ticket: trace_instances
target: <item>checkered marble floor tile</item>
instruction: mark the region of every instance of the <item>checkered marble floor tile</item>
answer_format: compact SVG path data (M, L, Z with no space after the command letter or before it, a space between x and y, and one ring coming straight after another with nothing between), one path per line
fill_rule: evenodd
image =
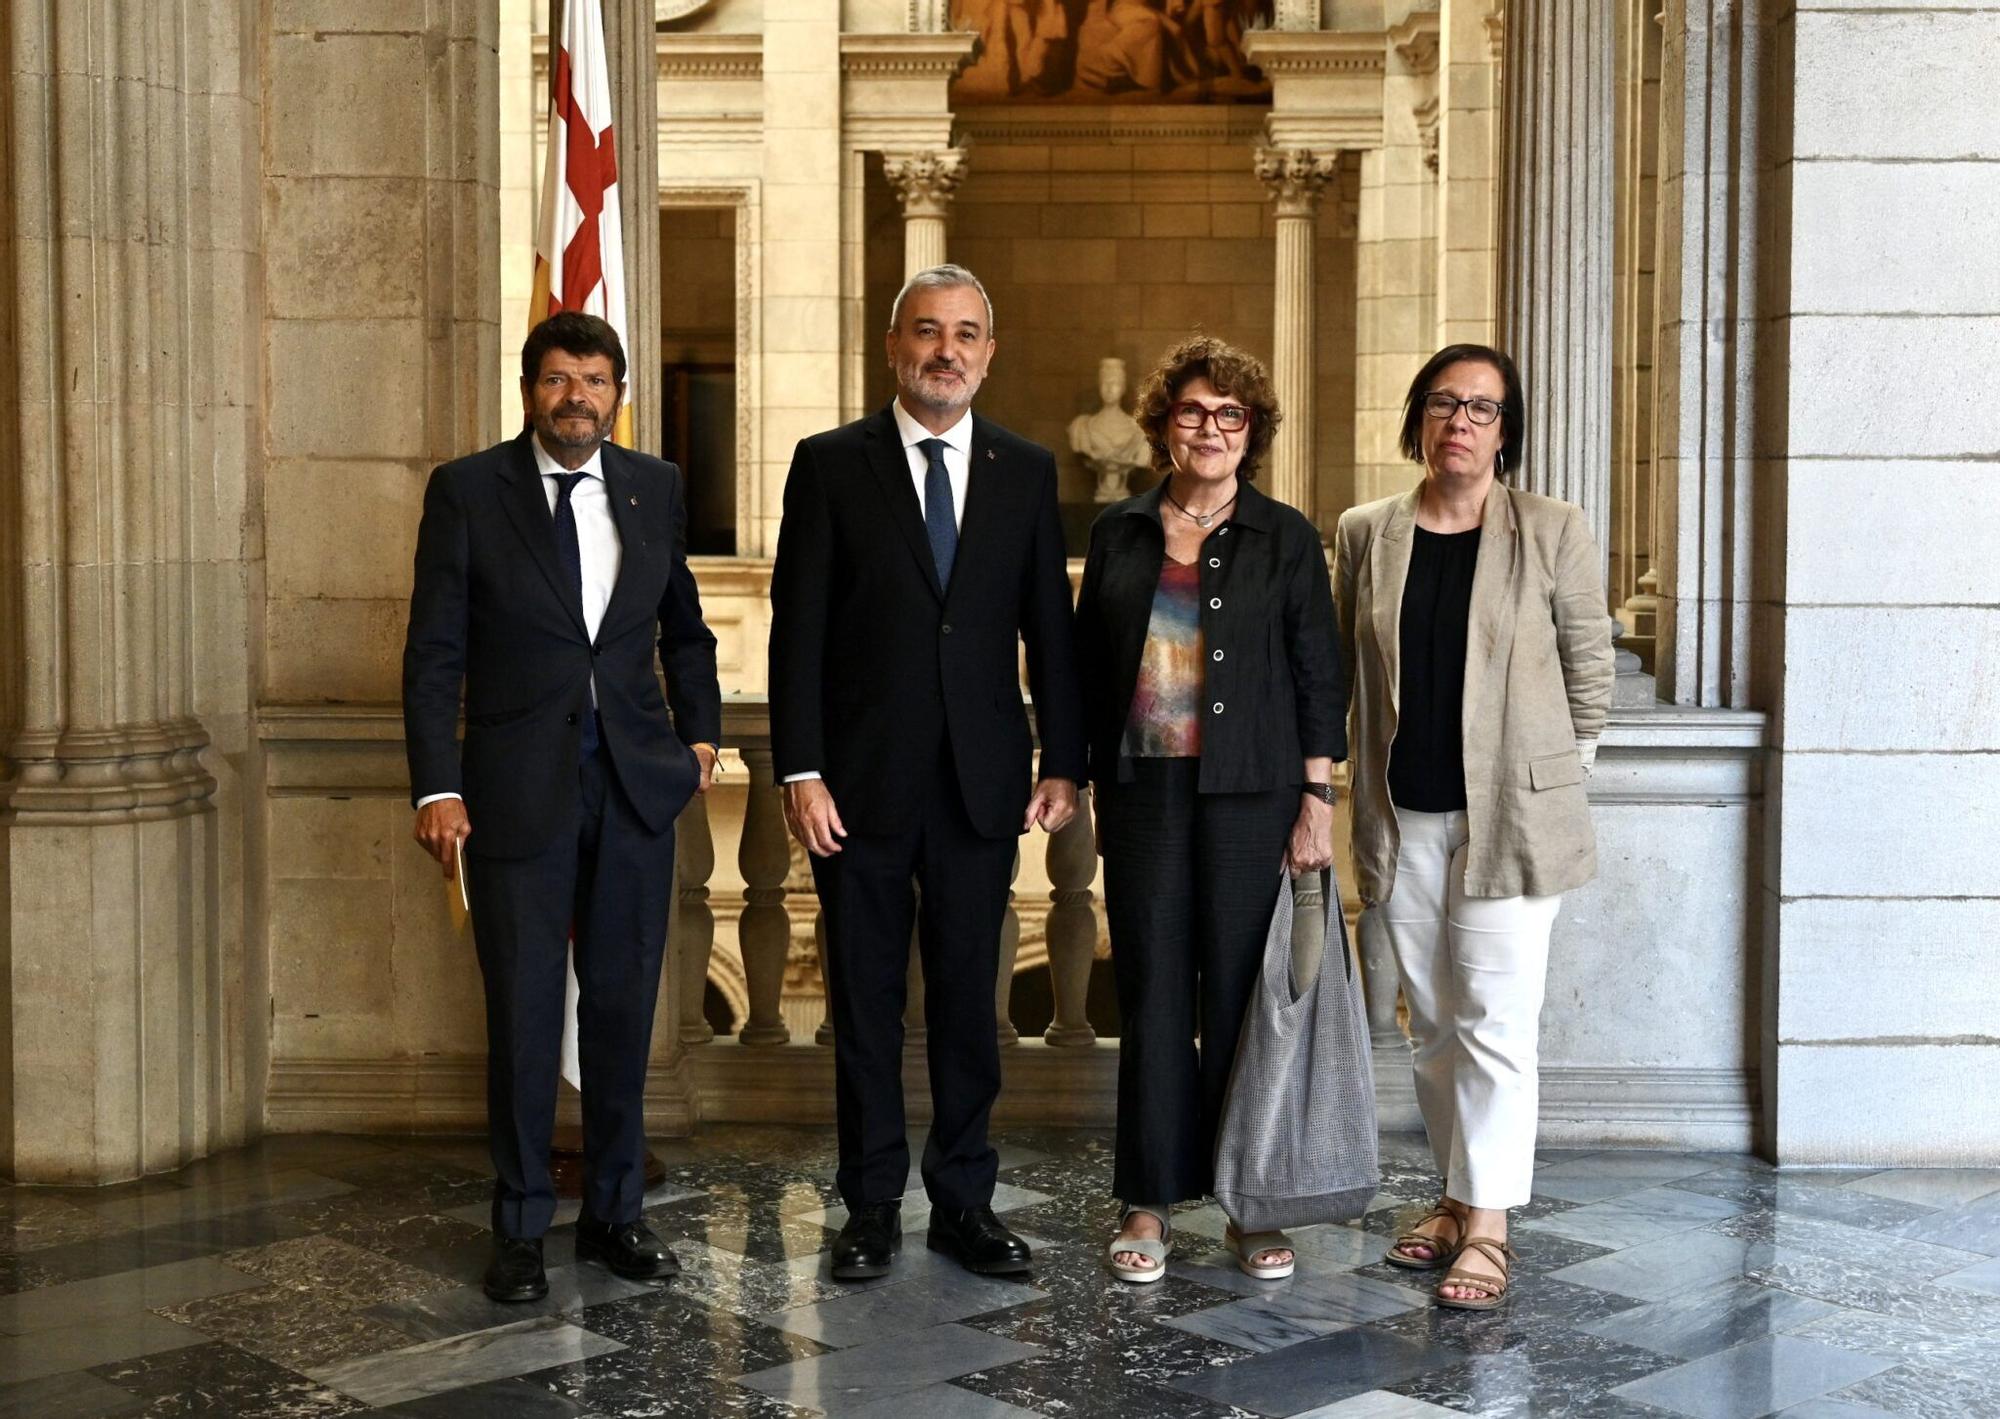
M1121 1284L1102 1265L1115 1217L1107 1133L1027 1128L1003 1135L996 1208L1036 1249L1031 1276L976 1278L925 1247L921 1183L905 1201L906 1249L890 1277L850 1287L830 1280L822 1255L841 1222L830 1130L724 1126L655 1146L669 1174L645 1210L682 1259L683 1277L657 1286L624 1281L574 1259L572 1208L548 1238L551 1295L533 1306L496 1306L479 1292L488 1186L475 1140L279 1137L170 1175L103 1189L0 1188L0 1419L296 1419L371 1412L438 1419L807 1419L818 1414L879 1419L1301 1419L1419 1419L1437 1415L1836 1419L1878 1415L2000 1415L2000 1171L1779 1171L1744 1156L1551 1149L1540 1158L1534 1202L1515 1213L1516 1287L1505 1307L1486 1315L1433 1307L1424 1276L1381 1263L1389 1239L1423 1212L1438 1188L1421 1139L1385 1139L1383 1190L1356 1224L1299 1231L1295 1277L1255 1282L1232 1268L1213 1205L1181 1208L1168 1276L1147 1287Z

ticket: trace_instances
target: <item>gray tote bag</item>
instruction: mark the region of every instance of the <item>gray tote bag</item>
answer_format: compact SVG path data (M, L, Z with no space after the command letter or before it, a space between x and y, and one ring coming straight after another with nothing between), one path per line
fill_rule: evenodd
M1348 943L1335 874L1325 872L1325 944L1314 982L1301 992L1293 978L1293 894L1289 877L1281 868L1281 885L1267 934L1260 980L1247 1009L1216 1144L1214 1194L1244 1232L1353 1220L1363 1214L1380 1181L1377 1127L1369 1040L1360 983Z

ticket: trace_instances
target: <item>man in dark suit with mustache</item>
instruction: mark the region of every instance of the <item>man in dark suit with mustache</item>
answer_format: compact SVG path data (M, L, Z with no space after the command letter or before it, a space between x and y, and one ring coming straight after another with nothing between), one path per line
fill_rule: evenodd
M673 879L675 817L712 779L721 724L715 650L685 556L686 505L675 465L607 443L624 391L625 357L617 333L601 318L564 311L537 325L523 347L521 388L529 429L510 441L437 468L426 491L404 661L404 714L417 838L451 877L461 843L487 1004L489 1132L495 1169L494 1252L484 1290L497 1301L530 1301L547 1293L541 1245L556 1206L548 1165L571 933L577 982L586 1182L576 1253L631 1278L674 1275L676 1259L640 1217L644 1161L643 1094ZM455 735L462 685L466 727L462 750Z
M834 1027L840 1164L836 1182L850 1215L831 1252L836 1279L875 1277L888 1272L901 1238L899 1203L909 1167L900 1079L907 957L914 922L922 955L933 1120L920 1169L932 1206L928 1242L979 1273L1024 1272L1031 1262L1027 1246L997 1220L990 1206L998 1164L986 1130L1000 1081L994 1002L999 938L1019 835L1036 825L1054 833L1072 817L1084 768L1082 714L1052 454L969 412L994 350L990 301L971 272L947 264L916 274L895 300L886 345L899 393L883 411L799 443L789 475L772 586L771 711L774 753L791 831L809 851L828 934L829 1005ZM1032 743L1016 667L1023 642L1043 749L1038 783L1031 778Z

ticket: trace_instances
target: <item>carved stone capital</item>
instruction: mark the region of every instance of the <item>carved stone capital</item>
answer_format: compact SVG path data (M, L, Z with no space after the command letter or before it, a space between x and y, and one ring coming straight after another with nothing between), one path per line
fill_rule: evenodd
M900 194L905 218L928 217L942 219L947 215L949 204L957 186L965 174L968 154L962 147L924 151L884 153L884 175Z
M1278 217L1312 217L1320 192L1338 171L1339 155L1338 151L1322 153L1300 147L1286 148L1264 147L1257 150L1254 162L1256 174L1265 184L1275 202Z

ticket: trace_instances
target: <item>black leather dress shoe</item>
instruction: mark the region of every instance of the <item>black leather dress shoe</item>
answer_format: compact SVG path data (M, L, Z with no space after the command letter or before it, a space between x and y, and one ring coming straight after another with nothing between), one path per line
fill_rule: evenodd
M483 1279L483 1288L486 1295L495 1302L514 1303L535 1301L545 1296L548 1290L543 1258L543 1242L541 1238L514 1238L495 1236L492 1258Z
M855 1207L831 1247L831 1274L835 1280L857 1280L875 1278L887 1274L900 1247L902 1236L899 1200Z
M970 1271L986 1275L1018 1274L1031 1270L1032 1256L1029 1246L1001 1223L989 1205L958 1211L936 1207L931 1213L927 1243L930 1249L951 1255Z
M616 1225L601 1224L584 1215L576 1223L575 1250L578 1261L595 1261L622 1277L639 1280L664 1279L677 1276L680 1270L677 1258L646 1222L639 1219Z

